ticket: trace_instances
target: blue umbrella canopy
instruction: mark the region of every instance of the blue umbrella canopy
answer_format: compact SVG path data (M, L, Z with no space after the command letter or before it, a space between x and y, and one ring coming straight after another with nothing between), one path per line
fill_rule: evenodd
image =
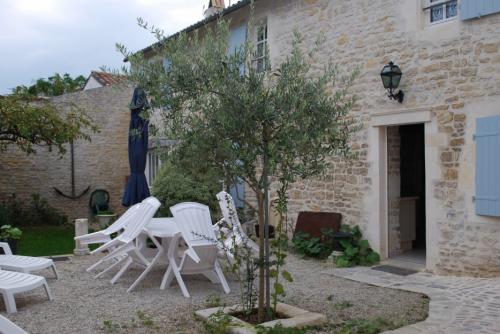
M127 183L122 201L122 204L127 207L140 202L150 195L149 189L145 175L145 171L148 147L148 121L140 114L150 108L145 92L140 88L135 88L130 106L131 114L131 118L129 130L128 146L128 150L130 170L130 176Z

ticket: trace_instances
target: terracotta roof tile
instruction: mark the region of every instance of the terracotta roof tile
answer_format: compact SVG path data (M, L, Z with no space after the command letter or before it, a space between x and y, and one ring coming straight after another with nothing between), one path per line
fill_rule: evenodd
M102 85L107 86L123 82L126 80L126 76L113 74L112 73L96 71L92 71L90 75L92 77Z

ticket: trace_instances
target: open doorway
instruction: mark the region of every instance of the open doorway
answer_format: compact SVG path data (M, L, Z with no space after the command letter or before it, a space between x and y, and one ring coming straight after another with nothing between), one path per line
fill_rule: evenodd
M425 175L425 158L424 125L419 124L406 125L387 127L387 174L388 187L387 191L388 199L388 234L389 258L425 265L426 245Z

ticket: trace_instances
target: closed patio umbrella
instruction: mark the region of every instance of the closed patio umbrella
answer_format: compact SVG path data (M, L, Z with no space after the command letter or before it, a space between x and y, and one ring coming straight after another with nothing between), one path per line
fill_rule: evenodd
M122 204L127 207L140 202L150 195L149 189L145 175L145 171L148 146L148 120L140 116L142 112L150 108L145 92L140 88L135 88L130 106L131 114L131 118L129 130L128 149L130 172L130 176L127 183L122 201Z

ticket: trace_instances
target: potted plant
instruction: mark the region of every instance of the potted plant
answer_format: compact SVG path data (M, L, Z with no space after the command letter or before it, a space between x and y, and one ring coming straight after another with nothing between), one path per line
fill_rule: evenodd
M96 215L97 220L100 228L104 228L108 227L111 222L116 218L116 214L114 212L110 211L99 211Z
M19 239L21 238L22 232L19 228L13 227L10 225L2 225L0 228L0 241L3 242L7 242L13 254L17 253L17 244ZM3 250L1 250L2 252L3 254Z

